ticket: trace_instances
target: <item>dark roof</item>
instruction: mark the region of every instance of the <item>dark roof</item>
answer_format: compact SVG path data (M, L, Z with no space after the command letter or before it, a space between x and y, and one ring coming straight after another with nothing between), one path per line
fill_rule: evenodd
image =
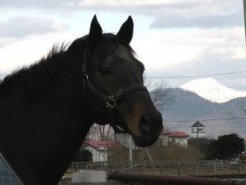
M198 121L197 121L190 127L205 127L203 124Z

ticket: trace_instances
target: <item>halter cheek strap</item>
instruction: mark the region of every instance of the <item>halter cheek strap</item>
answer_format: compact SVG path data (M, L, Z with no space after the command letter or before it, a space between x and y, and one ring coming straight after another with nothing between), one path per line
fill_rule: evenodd
M103 101L108 109L114 109L117 105L117 103L121 101L127 97L128 96L139 91L147 91L146 87L145 87L141 85L137 85L131 86L125 89L121 89L117 91L115 95L106 95L101 91L94 86L88 78L85 83L87 88L98 98Z

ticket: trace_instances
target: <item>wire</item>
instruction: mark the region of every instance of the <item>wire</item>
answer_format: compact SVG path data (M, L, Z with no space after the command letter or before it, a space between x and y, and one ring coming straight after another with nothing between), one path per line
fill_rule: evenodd
M193 78L204 77L215 76L230 75L241 73L246 73L246 70L242 70L240 71L233 71L229 72L215 73L206 74L194 75L190 75L174 76L150 76L145 78L164 78L168 79L181 78Z
M246 119L246 117L230 117L226 118L218 118L204 119L188 120L176 120L178 121L172 120L164 120L164 122L175 123L190 122L195 122L199 120L201 122L205 122L218 121L233 120L235 120Z
M233 125L234 126L227 124L222 124L218 125L211 125L213 126L209 125L205 125L205 127L210 128L218 127L221 128L239 128L237 126ZM191 128L192 125L181 125L183 126L179 125L175 125L169 124L166 126L169 128L175 129L178 128L178 129L183 128L181 129L186 128Z

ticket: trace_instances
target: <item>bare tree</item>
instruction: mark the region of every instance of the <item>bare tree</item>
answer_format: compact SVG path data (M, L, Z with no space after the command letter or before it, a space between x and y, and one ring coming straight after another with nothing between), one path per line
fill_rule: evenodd
M87 135L87 139L104 140L112 140L113 138L113 130L111 126L109 125L99 125L95 123L94 124L91 128L88 134Z
M100 131L100 140L107 140L112 139L112 133L113 135L112 131L112 127L109 125L99 125Z
M162 80L156 81L155 82L151 81L150 81L145 78L144 83L145 81L145 84L148 88L150 90L150 94L153 102L157 108L161 109L165 108L168 104L172 103L173 99L173 97L171 93L169 86L168 88L168 83Z

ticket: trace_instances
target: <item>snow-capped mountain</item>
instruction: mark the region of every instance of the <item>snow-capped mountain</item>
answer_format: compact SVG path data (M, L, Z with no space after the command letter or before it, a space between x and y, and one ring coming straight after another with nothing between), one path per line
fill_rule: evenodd
M187 90L193 92L206 99L213 102L222 103L226 102L235 98L242 97L246 97L246 91L238 91L227 87L222 84L216 80L212 78L209 77L207 78L193 80L189 82L182 85L181 88L185 90Z
M178 88L168 88L169 94L169 98L171 101L167 102L165 106L159 109L162 114L164 122L164 126L172 130L180 131L184 131L191 135L191 126L197 121L201 122L205 127L205 133L208 138L215 138L220 135L235 133L242 137L246 139L246 128L245 123L246 117L245 113L246 107L246 97L236 98L227 102L223 103L217 103L206 100L200 96L195 93L185 90Z

